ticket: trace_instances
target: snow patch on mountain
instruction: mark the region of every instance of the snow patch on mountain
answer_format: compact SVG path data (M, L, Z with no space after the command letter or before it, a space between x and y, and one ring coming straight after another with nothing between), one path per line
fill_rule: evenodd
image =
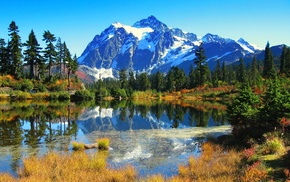
M146 28L138 28L125 25L122 24L118 22L116 23L114 23L113 26L117 28L124 28L127 33L130 34L130 33L134 35L134 36L138 38L138 40L142 40L147 34L154 31L153 29L148 27Z
M200 38L196 34L183 31L177 28L170 28L165 24L156 19L153 15L137 22L132 26L124 25L120 23L113 23L99 35L96 35L92 41L88 45L82 55L78 59L79 63L93 67L91 69L83 67L84 72L89 74L91 78L99 79L100 77L105 78L115 78L117 70L126 69L132 69L135 73L142 72L153 73L154 71L159 70L165 73L173 66L178 66L185 69L191 64L186 61L192 61L195 57L195 49L202 44L205 50L206 57L210 67L213 68L217 59L221 59L221 62L234 63L238 57L245 56L250 57L262 50L258 47L247 42L243 39L235 40L228 38L224 38L214 34L209 33Z
M251 44L250 44L242 38L240 38L237 42L243 49L251 53L253 53L258 50L262 50L262 49L255 45Z
M116 78L113 75L113 70L112 68L108 69L102 68L98 69L96 68L92 68L85 65L79 65L78 71L79 70L85 73L94 77L95 79L95 80L106 78Z

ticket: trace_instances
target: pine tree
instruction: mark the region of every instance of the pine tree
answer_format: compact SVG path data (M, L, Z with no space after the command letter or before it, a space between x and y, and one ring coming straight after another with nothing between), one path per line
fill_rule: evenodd
M174 78L174 74L172 70L171 70L167 73L166 78L166 90L170 92L171 92L175 90Z
M237 77L236 72L234 70L234 65L229 65L228 67L227 65L228 73L228 80L227 80L229 84L234 85L232 84L236 83Z
M211 83L212 82L211 78L211 74L207 61L204 66L204 73L203 80L204 78L203 82L206 83Z
M280 73L281 75L286 74L286 67L285 69L286 60L287 48L284 44L282 51L282 53L280 59Z
M121 89L127 89L128 85L127 74L125 69L123 69L119 71L119 80L121 84Z
M75 54L73 58L72 59L71 54L69 50L66 46L64 42L64 61L66 64L67 73L68 81L68 91L70 88L70 77L72 73L73 75L76 71L78 67L77 57Z
M220 64L220 59L218 59L217 62L215 70L216 75L218 80L222 80L222 72Z
M256 57L254 57L251 65L250 74L250 78L251 78L250 80L251 86L258 86L260 87L262 83L262 78L258 70L258 61L257 63Z
M195 81L196 83L195 71L193 65L190 66L189 77L188 75L189 79L189 88L194 88L196 86Z
M70 89L70 78L71 74L74 74L78 68L77 56L75 54L73 58L74 59L68 58L67 61L68 59L67 67L68 83L68 89ZM67 52L67 56L70 55L68 50Z
M163 74L159 71L157 71L154 75L153 73L152 82L152 88L156 89L158 92L162 91L164 88L164 79Z
M47 44L47 48L46 46L44 53L44 56L46 59L48 63L48 70L49 76L48 74L49 80L51 77L51 69L55 60L56 53L55 48L54 44L52 43L56 41L55 35L54 37L54 34L50 33L50 31L45 31L43 35L43 41Z
M16 77L17 79L21 77L23 71L22 68L22 52L21 46L22 48L21 39L19 35L18 36L19 29L18 31L18 27L14 21L12 21L8 28L9 34L9 35L11 39L8 43L8 56L9 54L8 60L10 63L10 70L9 74Z
M138 89L142 91L144 91L148 89L150 89L151 85L150 81L146 72L144 72L139 75L138 76L136 79L138 84Z
M274 79L276 76L276 70L275 70L273 58L271 50L270 51L270 46L269 42L268 42L265 49L264 66L263 73L263 77L266 78Z
M42 61L42 57L40 53L42 48L41 49L40 45L37 40L33 30L31 30L31 32L29 35L29 37L26 43L23 44L26 46L26 50L24 52L25 57L24 59L27 63L29 66L29 75L30 79L33 79L35 76L34 67L36 64L36 63L40 62L41 59Z
M196 69L198 77L197 76L198 80L197 85L201 86L205 84L205 75L206 69L205 64L206 62L205 57L206 59L205 54L205 52L202 46L202 43L197 50L195 50L196 59L195 57L194 62L196 65Z
M247 79L245 67L244 62L242 58L240 58L239 61L240 65L239 63L238 72L238 76L237 78L240 83L241 81L241 83L244 87L247 83Z
M56 52L56 63L59 70L59 74L61 78L62 76L63 68L62 68L64 53L63 43L61 42L61 38L58 38L55 48Z
M10 67L8 59L8 54L7 54L8 52L5 41L4 39L0 39L0 73L5 74L7 74L9 71Z
M290 77L290 48L288 47L285 54L285 70L287 77Z
M128 81L129 87L133 90L137 89L136 88L136 80L133 72L131 71L130 70L129 75Z
M222 69L221 72L222 70L221 76L222 74L222 79L220 79L224 82L228 81L227 80L227 70L225 62L224 61L222 65Z

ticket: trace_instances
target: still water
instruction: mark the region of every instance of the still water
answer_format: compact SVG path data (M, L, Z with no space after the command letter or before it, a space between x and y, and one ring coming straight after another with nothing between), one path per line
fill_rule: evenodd
M217 136L231 132L231 128L226 121L224 106L216 103L180 104L172 104L164 102L152 102L112 101L111 102L93 103L49 102L30 102L14 103L0 102L0 172L8 172L16 176L17 174L17 168L21 167L23 158L35 155L40 156L52 151L63 152L72 152L71 141L77 141L87 143L95 143L96 139L104 137L110 138L110 149L108 163L111 167L119 167L129 164L133 165L137 170L140 176L143 176L160 173L168 177L177 174L178 164L186 164L190 155L198 156L200 153L200 144L209 136ZM89 150L85 152L91 153L96 152L95 150Z

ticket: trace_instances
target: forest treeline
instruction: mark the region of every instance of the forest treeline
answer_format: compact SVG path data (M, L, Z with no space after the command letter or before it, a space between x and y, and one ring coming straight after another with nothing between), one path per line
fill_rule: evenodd
M26 42L21 42L21 38L19 35L19 28L13 20L8 27L8 34L9 38L7 42L2 38L0 36L0 75L10 75L16 79L26 79L37 80L50 81L54 78L59 79L68 78L68 88L70 85L70 75L78 69L77 55L72 56L65 42L62 42L61 38L58 38L48 30L43 33L43 37L42 41L44 41L46 45L45 49L41 47L32 29L30 33Z
M201 44L199 48L195 51L196 57L192 62L192 64L189 69L189 74L186 74L186 71L175 66L171 68L167 74L162 73L159 71L150 75L145 72L135 75L133 71L123 70L119 71L119 80L110 79L98 80L96 83L86 86L96 91L98 95L102 97L107 96L126 97L130 97L134 91L138 91L153 90L157 92L168 92L179 91L183 89L190 89L200 87L218 87L226 85L233 85L238 87L242 85L247 85L260 88L264 85L266 79L283 78L288 78L290 75L290 48L284 45L281 57L273 57L269 43L266 44L264 60L258 60L254 56L252 62L246 65L241 57L237 63L228 65L224 62L217 60L215 69L211 71L206 60L205 52Z

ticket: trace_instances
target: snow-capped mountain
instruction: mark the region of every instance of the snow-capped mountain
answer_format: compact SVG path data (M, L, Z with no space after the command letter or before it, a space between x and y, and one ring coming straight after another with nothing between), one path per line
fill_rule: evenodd
M204 35L202 38L198 38L194 33L185 32L177 28L170 28L165 24L156 19L153 15L145 19L138 21L132 26L124 25L120 23L114 23L104 30L100 35L96 35L92 41L88 45L82 54L78 59L79 63L83 65L82 69L89 67L94 71L90 73L94 78L105 77L105 70L110 77L108 71L116 77L115 71L123 69L139 72L145 71L151 73L156 71L167 72L173 66L177 66L183 68L187 73L189 70L189 66L193 64L193 60L195 57L195 50L202 42L204 47L207 60L210 68L214 68L217 59L228 64L238 61L240 57L252 55L261 51L261 49L249 43L242 38L237 41L227 38L223 38L217 35L209 34ZM98 73L93 72L99 70Z

